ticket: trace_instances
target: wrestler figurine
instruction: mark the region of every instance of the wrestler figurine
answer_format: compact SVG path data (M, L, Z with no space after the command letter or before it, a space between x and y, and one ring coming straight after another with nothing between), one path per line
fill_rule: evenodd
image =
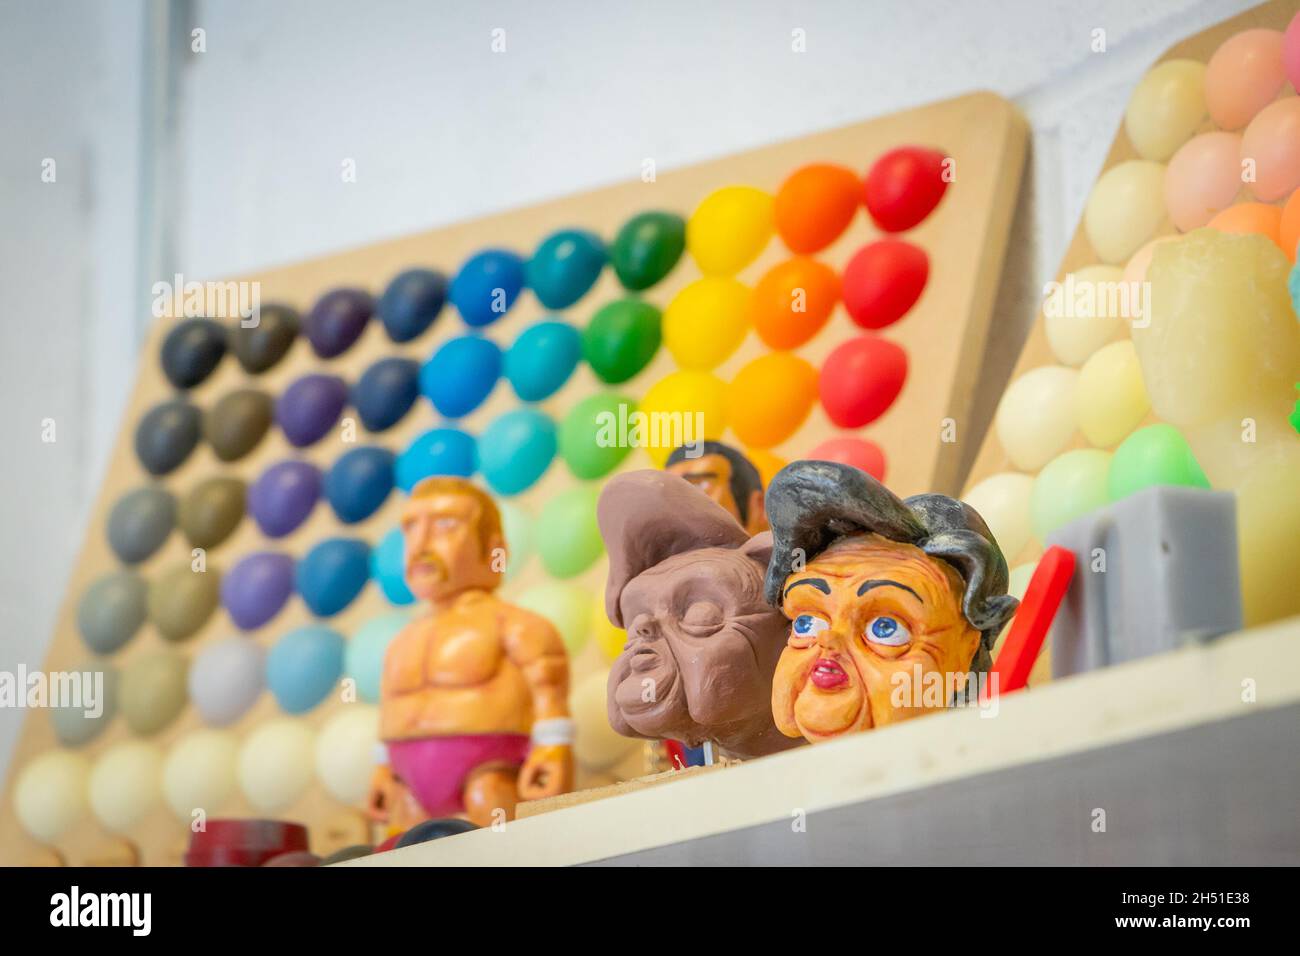
M400 779L432 818L462 813L479 826L491 825L498 809L512 820L517 801L558 795L572 788L574 723L568 715L568 663L565 649L552 625L540 616L502 601L493 594L501 579L505 550L498 509L487 494L464 479L440 476L425 479L414 487L402 517L407 585L416 597L429 603L430 612L401 630L386 652L381 683L380 736L388 748L389 768L378 768L372 804L386 791L389 805L396 801L390 777Z
M815 742L888 724L947 706L952 698L928 693L925 685L939 683L960 693L970 677L989 670L992 643L1019 603L1007 593L1008 565L983 520L970 506L940 494L923 494L900 500L871 476L847 465L822 461L797 461L780 470L768 488L767 509L775 544L766 577L766 597L791 621L788 640L773 678L771 705L775 722L784 734Z
M670 455L664 470L687 480L730 514L753 536L768 529L764 505L764 492L761 478L757 469L747 457L729 446L715 441L703 441L696 444L680 446Z
M598 500L597 518L610 560L605 599L609 620L628 631L627 645L611 667L607 690L608 719L622 736L680 740L693 748L711 740L725 755L744 758L776 752L796 745L776 729L770 708L772 675L785 641L787 621L763 599L763 577L770 555L770 534L752 537L724 510L677 475L654 471L637 471L616 476L607 483Z

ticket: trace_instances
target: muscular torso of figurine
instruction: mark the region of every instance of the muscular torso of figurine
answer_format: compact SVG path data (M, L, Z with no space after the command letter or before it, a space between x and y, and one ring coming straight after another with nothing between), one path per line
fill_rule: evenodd
M523 671L511 658L507 648L513 632L527 625L526 613L504 603L488 592L473 591L457 596L449 605L409 624L387 648L381 686L381 739L392 740L466 734L529 733L534 720L532 695Z

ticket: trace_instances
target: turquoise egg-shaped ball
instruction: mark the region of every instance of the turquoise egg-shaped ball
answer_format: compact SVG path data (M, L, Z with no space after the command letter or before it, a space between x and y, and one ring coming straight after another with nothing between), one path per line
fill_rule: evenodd
M557 310L567 308L581 299L597 281L607 260L605 245L599 236L587 230L567 229L555 232L542 241L527 264L525 274L527 283L544 307Z
M582 357L582 337L579 331L567 323L557 320L545 320L526 329L505 353L503 363L505 376L521 400L531 402L544 400L559 390L569 379Z
M477 452L475 439L465 432L450 428L435 428L420 435L397 457L395 468L396 483L401 490L408 493L423 479L435 475L471 476L477 468Z
M369 565L370 549L364 541L346 538L329 538L315 545L300 561L297 568L297 585L299 593L311 611L319 617L332 616L345 608L357 597L370 577Z
M371 577L376 581L384 595L391 604L402 606L413 603L414 597L405 580L405 563L404 540L400 528L394 528L384 535L371 553L370 560Z
M420 390L430 401L440 414L448 418L459 418L475 410L491 393L501 375L502 357L500 348L493 341L474 335L467 335L451 339L444 343L421 368L419 379Z
M554 421L536 409L526 408L505 413L492 422L484 432L479 443L479 469L493 490L502 495L518 494L532 486L547 470L557 451L557 432Z
M344 659L344 674L355 682L358 698L367 703L378 703L385 654L390 643L411 620L411 613L402 611L386 613L370 619L355 632L347 643Z
M271 647L266 659L266 683L282 709L289 714L305 714L322 702L336 685L343 671L345 639L332 629L316 625L310 625L288 632Z

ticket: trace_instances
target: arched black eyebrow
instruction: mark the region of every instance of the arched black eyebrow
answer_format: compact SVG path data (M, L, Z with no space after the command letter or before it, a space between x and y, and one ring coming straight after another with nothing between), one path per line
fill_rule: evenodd
M827 582L823 579L818 578L816 579L802 579L791 584L784 591L782 597L786 596L794 588L803 585L812 587L828 595L830 594L830 588Z
M899 582L886 579L871 579L862 582L857 591L857 595L861 596L866 592L876 587L887 586L899 588L912 594L919 601L924 602L920 595L911 588Z

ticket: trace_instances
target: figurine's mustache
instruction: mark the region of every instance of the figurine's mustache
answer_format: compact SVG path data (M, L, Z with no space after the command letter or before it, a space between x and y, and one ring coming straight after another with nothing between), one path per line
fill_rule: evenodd
M407 571L408 575L418 569L434 575L441 579L446 577L446 567L442 561L436 554L429 552L423 552L411 556L407 563Z

